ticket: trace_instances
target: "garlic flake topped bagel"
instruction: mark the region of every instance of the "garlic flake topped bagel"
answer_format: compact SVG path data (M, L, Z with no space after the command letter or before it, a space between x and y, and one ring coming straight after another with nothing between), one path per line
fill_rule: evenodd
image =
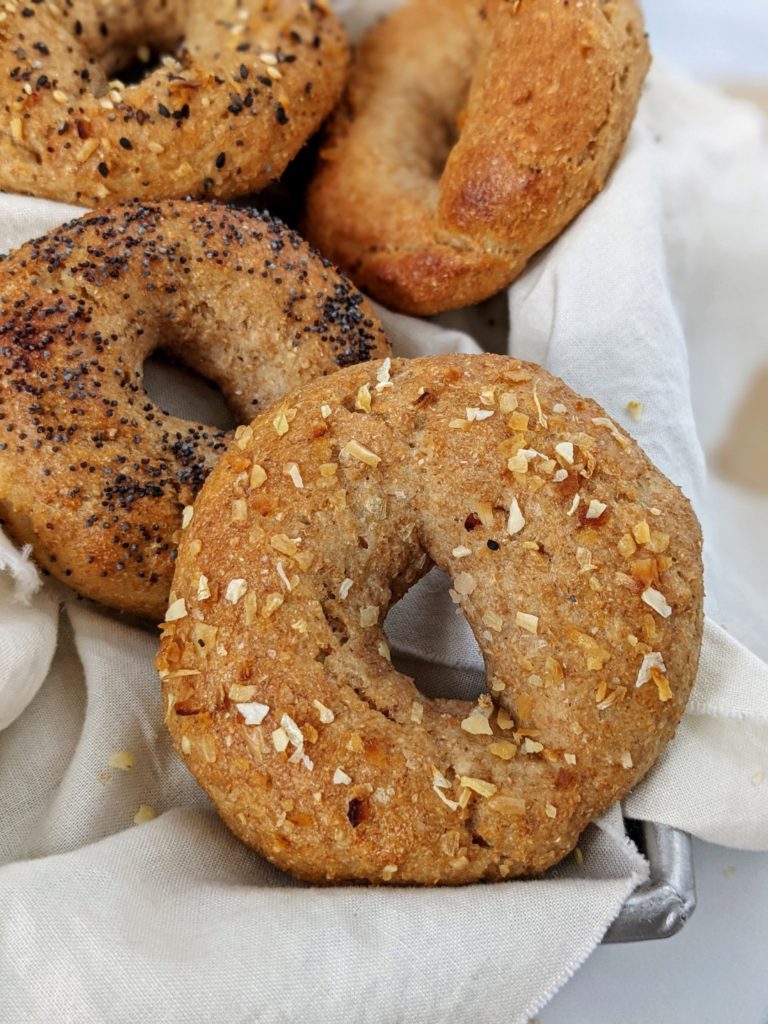
M86 596L137 615L160 620L166 607L178 529L202 482L229 441L228 433L166 414L143 390L143 363L159 346L217 384L233 413L241 423L301 383L354 362L384 355L389 348L380 326L360 293L291 231L267 215L190 202L165 202L154 204L129 203L78 219L21 248L0 264L0 520L15 540L31 544L39 564Z
M345 99L333 116L308 195L307 234L312 242L352 276L358 285L384 304L407 313L428 314L474 303L500 290L521 273L531 256L554 238L601 189L621 150L634 114L649 60L641 13L633 0L412 0L371 30L357 50Z
M688 502L602 410L541 369L506 357L455 355L361 365L304 386L255 420L209 476L182 537L158 664L163 679L166 721L179 751L232 830L277 865L313 882L365 880L395 883L458 883L541 872L572 850L585 826L642 778L673 734L696 674L702 627L701 531ZM488 692L476 702L427 698L391 664L382 626L389 607L434 564L451 576L453 600L466 616L485 659Z
M35 0L4 5L0 27L0 185L2 189L90 206L122 199L180 197L230 198L259 190L278 176L336 103L347 73L348 49L344 30L327 3L314 0L140 0L132 3ZM120 81L123 68L151 60L153 54L162 58L158 66L133 83Z

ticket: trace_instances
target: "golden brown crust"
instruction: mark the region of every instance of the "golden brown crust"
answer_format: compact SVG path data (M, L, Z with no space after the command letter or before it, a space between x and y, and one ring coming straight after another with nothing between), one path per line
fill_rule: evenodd
M673 733L696 675L702 628L701 536L689 503L598 407L538 367L505 357L455 355L352 367L301 388L243 430L205 484L183 535L158 664L163 679L166 721L179 751L234 832L279 866L313 882L361 879L399 883L458 883L541 872L572 849L585 825L642 779ZM389 606L434 563L451 575L454 599L468 619L485 658L490 693L477 703L427 699L390 664L382 625Z
M370 31L356 53L345 100L332 118L307 197L307 233L313 243L349 272L359 285L388 306L410 313L427 314L474 303L499 290L521 273L530 257L555 237L601 189L620 152L633 117L649 61L641 14L634 0L592 0L564 5L561 0L412 0Z
M165 414L143 389L143 361L159 346L218 384L233 414L242 422L300 384L354 362L384 355L390 348L373 313L359 292L293 232L268 215L197 203L168 201L156 204L129 203L76 220L21 248L0 264L0 515L16 540L31 544L41 565L85 595L125 611L157 620L164 614L173 570L174 542L184 506L189 506L229 437L225 432Z
M297 0L244 0L151 0L142 4L71 1L57 4L46 2L8 5L0 29L0 188L93 207L121 199L202 197L226 199L257 191L276 179L337 102L345 81L349 49L343 28L326 3ZM148 45L168 55L158 68L136 83L123 86L113 79Z

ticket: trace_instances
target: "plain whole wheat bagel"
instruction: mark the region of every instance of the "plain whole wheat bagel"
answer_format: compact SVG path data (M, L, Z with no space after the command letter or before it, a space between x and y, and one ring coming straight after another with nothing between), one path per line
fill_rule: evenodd
M456 355L362 364L306 385L244 427L203 488L182 538L158 663L163 682L166 720L177 748L232 830L277 865L310 882L458 883L539 873L571 851L585 826L644 776L674 732L696 674L702 627L701 531L687 500L599 407L538 367L505 357ZM451 576L453 599L468 619L486 662L488 692L475 703L427 698L391 664L383 623L389 607L434 564Z
M78 219L17 250L0 265L0 513L3 525L17 541L31 544L38 563L84 595L120 609L158 620L165 610L173 569L174 543L183 515L230 436L225 432L168 415L149 398L143 387L143 363L159 346L217 384L240 423L303 382L359 360L384 355L390 348L364 297L295 234L268 216L199 203L166 201L158 204L129 203Z
M83 205L100 205L121 199L183 197L230 198L259 190L277 177L334 106L343 88L348 62L346 34L328 4L314 0L142 0L136 2L65 0L21 0L4 5L0 17L0 188ZM153 55L164 55L158 66L133 83L119 80L123 67L151 60Z
M331 120L307 200L306 232L313 243L351 275L358 285L386 305L408 313L429 314L474 303L501 289L521 273L530 257L562 231L602 187L621 150L634 114L649 60L641 13L633 0L411 0L371 30L357 50L345 99Z

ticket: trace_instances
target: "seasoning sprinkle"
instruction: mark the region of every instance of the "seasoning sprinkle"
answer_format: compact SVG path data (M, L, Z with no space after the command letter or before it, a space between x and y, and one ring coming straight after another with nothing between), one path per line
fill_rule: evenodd
M381 461L381 457L377 455L354 439L344 445L343 451L353 458L373 468L377 467Z

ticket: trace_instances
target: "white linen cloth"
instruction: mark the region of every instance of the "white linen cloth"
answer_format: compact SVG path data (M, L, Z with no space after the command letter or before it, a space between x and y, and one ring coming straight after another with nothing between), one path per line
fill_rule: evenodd
M288 1021L518 1024L533 1015L588 956L648 868L624 833L620 809L615 807L582 837L583 867L570 858L541 879L445 890L313 889L297 884L251 853L227 832L173 751L162 723L158 681L152 666L157 634L80 600L50 580L36 592L30 566L7 542L0 544L0 809L0 1023L20 1021ZM768 599L746 564L743 589L730 580L719 551L733 551L732 529L721 532L722 483L714 505L700 439L710 448L723 433L750 373L767 355L768 298L755 270L768 238L768 160L758 113L658 69L653 70L629 144L607 188L509 291L508 352L541 363L583 394L594 396L693 500L707 535L708 615L699 679L677 737L649 777L627 800L627 813L683 827L704 838L739 847L768 849L768 781L761 783L768 749L768 666L734 637L742 636L765 658ZM482 666L472 637L446 597L444 579L432 573L391 613L387 628L395 648L423 686L469 694L482 686ZM476 349L459 321L485 339L498 302L467 316L423 322L381 311L399 355ZM0 195L0 248L6 250L82 211L37 200ZM730 492L726 508L739 524L764 524L768 504ZM181 411L191 399L173 372L154 376L154 390ZM112 753L131 750L136 764L127 772L108 766ZM155 809L158 818L135 827L133 817L143 803ZM645 414L636 424L626 414L630 398L644 402ZM387 2L347 4L358 19ZM766 544L757 528L738 543Z

